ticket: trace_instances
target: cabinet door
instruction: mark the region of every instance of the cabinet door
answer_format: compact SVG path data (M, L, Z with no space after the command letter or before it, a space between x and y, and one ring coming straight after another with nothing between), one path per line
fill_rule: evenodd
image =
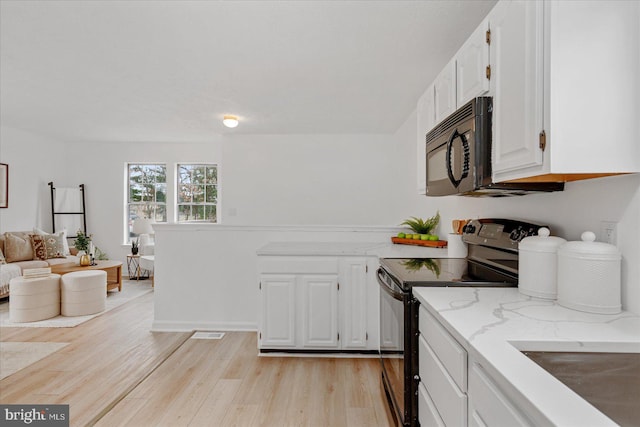
M260 347L295 347L295 284L296 280L294 275L262 275L260 283L262 304L261 327L259 343Z
M488 20L485 20L474 32L461 48L456 55L456 84L457 106L459 107L476 97L486 94L489 90L489 79L487 75L487 68L489 65L489 45L487 39L487 32L489 28Z
M469 419L469 425L481 427L504 426L527 426L531 425L525 417L509 400L496 385L485 371L479 363L470 363L469 376L468 403Z
M436 125L435 116L434 84L431 84L418 101L417 110L417 153L416 157L417 163L417 185L418 193L422 195L426 195L426 134Z
M303 299L302 315L303 319L303 348L337 348L339 343L338 334L338 281L336 275L304 275L300 277Z
M349 258L340 259L340 317L341 347L344 349L362 349L367 348L368 341L367 326L367 285L366 258Z
M493 176L495 181L500 181L510 177L507 172L517 170L541 170L543 159L543 152L539 146L539 135L543 128L543 76L544 72L543 61L543 8L544 2L533 2L524 0L499 2L489 15L489 21L491 33L491 88L493 97Z
M438 76L434 82L435 120L436 124L440 122L456 110L456 66L455 59L452 59Z

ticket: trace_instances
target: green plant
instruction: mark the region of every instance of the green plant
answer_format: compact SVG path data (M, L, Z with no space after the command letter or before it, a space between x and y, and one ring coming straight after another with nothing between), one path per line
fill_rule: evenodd
M109 260L108 255L99 248L96 245L95 250L95 259L98 260Z
M432 217L425 220L416 217L412 217L404 221L401 225L406 225L410 227L415 233L420 234L430 234L435 228L438 224L440 220L439 210L436 215Z
M403 266L412 271L417 271L423 268L427 269L436 275L436 278L438 278L440 274L440 267L439 260L426 258L421 258L419 259L409 259L403 262Z
M83 251L87 252L90 244L92 235L86 235L82 230L78 230L76 234L76 239L74 243L74 247L79 251Z
M138 240L137 239L135 240L131 240L132 251L136 252L138 248L139 244Z

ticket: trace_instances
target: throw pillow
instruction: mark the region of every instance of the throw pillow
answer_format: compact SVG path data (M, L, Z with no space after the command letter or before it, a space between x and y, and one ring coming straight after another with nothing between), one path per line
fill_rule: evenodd
M41 236L37 235L32 237L43 239L46 253L46 259L57 258L65 258L64 251L64 246L63 244L64 238L62 235L54 234L48 234L45 236ZM35 252L35 246L34 248L34 254Z
M6 264L6 260L3 253L1 249L0 250L0 265Z
M34 259L43 260L47 260L47 251L45 241L45 237L40 235L30 235L31 243L34 255Z
M8 263L19 261L33 260L34 256L31 241L28 235L24 234L14 234L10 232L5 232L5 258Z
M50 235L58 236L62 236L63 240L62 239L64 249L63 252L64 255L67 256L71 255L70 249L68 243L67 236L67 232L66 228L61 231L54 233L48 233L41 229L34 227L33 232L37 235L47 236Z

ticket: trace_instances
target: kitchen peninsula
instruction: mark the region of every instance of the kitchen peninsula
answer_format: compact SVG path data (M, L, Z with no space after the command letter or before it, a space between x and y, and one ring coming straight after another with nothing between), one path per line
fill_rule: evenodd
M520 294L517 289L447 288L421 288L413 291L423 306L468 353L468 390L468 417L470 426L473 419L504 413L525 425L585 425L612 426L617 424L527 357L523 352L535 351L564 352L640 353L640 316L628 312L612 315L593 314L567 309L552 301L533 298ZM607 384L598 384L598 388L606 389ZM615 384L609 384L609 390L615 389ZM583 376L583 382L589 380L588 376Z

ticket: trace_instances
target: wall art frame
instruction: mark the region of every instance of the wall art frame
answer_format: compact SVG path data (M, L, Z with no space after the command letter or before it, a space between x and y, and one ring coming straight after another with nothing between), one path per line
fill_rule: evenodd
M8 168L9 168L8 164L0 163L0 208L8 208L8 200L9 182L8 184L9 177Z

